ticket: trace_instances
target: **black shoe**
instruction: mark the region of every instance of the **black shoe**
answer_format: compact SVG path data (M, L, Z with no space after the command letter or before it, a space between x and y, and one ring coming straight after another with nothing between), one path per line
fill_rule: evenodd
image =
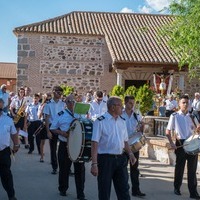
M14 196L15 197L10 197L9 200L16 200L18 199Z
M29 149L28 154L32 154L33 151L30 150Z
M52 169L54 170L50 173L53 174L57 174L57 170L56 169Z
M30 147L28 143L26 146L25 144L25 149L30 149L28 148Z
M197 192L193 195L190 195L190 198L193 199L200 199L200 197L198 193Z
M179 195L181 195L181 193L179 189L174 189L174 194Z
M67 196L66 191L60 191L60 196Z
M78 200L87 200L84 196L82 197L77 197Z
M146 194L141 192L142 191L139 191L135 193L133 191L132 196L138 197L142 197L146 196Z

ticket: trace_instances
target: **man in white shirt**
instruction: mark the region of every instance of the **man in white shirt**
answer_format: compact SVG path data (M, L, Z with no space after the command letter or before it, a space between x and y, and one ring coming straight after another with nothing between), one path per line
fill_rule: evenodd
M64 110L65 106L65 104L61 99L61 97L63 93L63 89L59 86L54 86L53 91L53 98L46 104L44 108L43 113L45 116L45 124L47 132L48 138L49 136L50 144L51 160L52 170L53 168L52 174L56 174L57 172L58 165L57 160L57 147L58 135L51 133L50 129L49 128L54 119L60 111Z
M174 98L171 94L168 99L166 101L166 117L170 117L170 115L178 109L178 104L176 100L174 100Z
M93 125L92 144L92 156L91 173L95 176L97 176L98 182L98 194L99 200L109 200L110 198L111 185L113 181L118 199L125 200L130 200L128 181L127 161L128 163L127 155L124 154L124 149L129 156L129 160L133 165L136 161L135 157L131 150L130 146L128 144L128 135L125 120L120 116L122 113L122 100L118 97L110 97L107 102L108 112L107 112L96 120Z
M6 92L7 88L5 84L3 84L2 86L1 84L0 97L1 98L2 98L4 102L4 106L3 111L7 113L8 111L9 105L11 101L10 98L9 93Z
M105 100L103 100L103 93L101 91L97 91L95 95L95 99L90 103L89 118L90 118L94 121L95 120L106 112L107 112L107 104Z
M187 175L188 187L190 194L190 198L193 199L200 199L200 197L197 191L197 178L196 174L198 159L198 154L192 155L185 152L183 147L184 145L185 140L192 136L195 128L198 132L200 128L198 125L196 129L195 124L190 115L188 111L189 100L188 96L185 96L185 95L180 97L179 104L180 109L179 111L174 113L170 116L166 131L166 135L170 143L171 147L171 148L175 150L176 160L175 170L174 185L174 192L175 194L180 196L181 194L180 188L182 184L183 177L185 165L185 164L187 160ZM171 135L173 130L176 134L176 142L173 141Z
M10 154L11 156L10 142L10 138L12 139L13 143L13 147L12 151L15 153L18 151L20 146L19 143L17 131L14 125L13 120L9 117L3 111L3 106L4 102L2 98L0 98L0 128L1 126L0 133L0 175L2 184L4 188L7 193L9 200L17 200L15 196L15 192L13 184L13 178L12 173L10 168L11 166L11 159Z

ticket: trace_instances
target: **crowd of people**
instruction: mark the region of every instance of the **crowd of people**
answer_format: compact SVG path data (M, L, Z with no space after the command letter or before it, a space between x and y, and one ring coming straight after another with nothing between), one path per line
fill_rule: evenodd
M131 195L137 197L144 197L147 195L141 191L139 180L139 150L133 151L132 147L129 143L129 139L133 137L138 132L142 133L144 125L142 121L142 117L135 102L134 96L127 95L123 100L124 104L120 98L115 96L109 97L105 91L88 91L84 96L80 95L75 92L67 96L63 96L63 89L59 86L54 86L50 92L44 94L38 93L31 95L31 87L21 87L16 95L6 93L6 85L2 85L0 96L0 123L4 129L0 131L0 173L3 186L7 193L10 200L16 200L12 175L10 168L11 163L9 154L18 152L21 142L27 150L27 154L31 154L35 150L35 146L40 157L39 161L44 163L44 145L46 140L49 140L52 174L58 174L58 189L60 196L66 196L69 185L69 179L72 162L74 167L74 175L77 195L77 199L82 200L86 199L84 191L85 177L85 159L78 159L74 163L70 157L69 152L67 147L70 134L75 127L70 127L75 120L81 120L92 123L92 132L90 140L91 148L91 175L97 176L98 190L98 199L103 200L110 200L110 195L112 182L113 182L118 200L130 200L128 178L128 163L129 163L131 186ZM191 198L195 198L200 199L197 190L196 170L197 162L197 155L187 155L184 151L182 146L185 139L192 135L192 129L199 130L199 125L193 126L189 113L198 114L198 102L200 99L200 94L195 93L195 99L190 108L189 103L188 96L180 97L180 101L175 103L171 98L164 102L170 118L166 133L172 147L175 151L177 157L177 161L175 170L174 193L177 195L181 195L180 189L182 181L185 162L188 159L188 185ZM75 113L74 108L77 102L90 105L86 113ZM171 138L171 133L174 129L177 133L177 140L176 145ZM10 151L10 137L13 141L13 146L12 151ZM175 112L179 104L180 110ZM199 96L199 100L197 100L196 95Z

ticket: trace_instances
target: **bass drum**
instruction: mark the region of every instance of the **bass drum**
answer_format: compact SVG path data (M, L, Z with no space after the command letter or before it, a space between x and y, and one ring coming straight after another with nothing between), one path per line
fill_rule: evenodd
M200 151L200 136L198 135L194 135L190 136L187 140L184 141L183 146L184 150L187 154L194 155L198 154Z
M75 120L71 123L69 137L68 136L67 148L69 157L72 162L76 162L80 161L89 162L91 159L91 142L93 125L91 120L86 119L83 119L79 120Z

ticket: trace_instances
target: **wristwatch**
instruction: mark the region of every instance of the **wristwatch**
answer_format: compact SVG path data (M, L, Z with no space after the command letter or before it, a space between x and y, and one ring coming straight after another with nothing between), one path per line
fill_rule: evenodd
M20 144L15 144L14 147L20 148Z

